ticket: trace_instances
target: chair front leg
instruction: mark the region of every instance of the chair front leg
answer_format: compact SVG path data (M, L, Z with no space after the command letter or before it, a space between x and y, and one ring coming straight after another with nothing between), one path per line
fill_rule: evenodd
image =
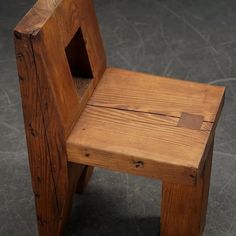
M171 183L164 182L162 188L161 220L161 236L199 236L203 234L205 223L207 208L210 179L213 149L213 141L212 143L206 159L204 168L200 179L195 186L191 186Z

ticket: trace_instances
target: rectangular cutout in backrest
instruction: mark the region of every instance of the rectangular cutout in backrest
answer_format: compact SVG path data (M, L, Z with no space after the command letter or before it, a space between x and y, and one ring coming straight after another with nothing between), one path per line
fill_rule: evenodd
M68 62L73 79L75 83L76 88L80 97L82 97L84 93L88 87L90 82L93 77L92 71L89 60L88 54L86 48L84 39L82 33L81 28L79 28L72 39L69 43L65 50Z

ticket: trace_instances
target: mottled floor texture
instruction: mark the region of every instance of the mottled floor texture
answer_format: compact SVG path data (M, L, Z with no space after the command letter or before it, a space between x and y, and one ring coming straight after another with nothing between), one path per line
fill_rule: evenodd
M207 222L204 236L236 236L236 230L236 26L236 0L100 0L95 0L96 8L107 52L110 65L162 75L207 83L227 86L226 102L216 135L214 157ZM33 198L28 164L18 83L12 39L12 29L16 23L32 5L33 0L0 0L0 7L0 236L28 236L37 235ZM80 198L76 197L71 216L65 234L67 236L71 235L92 236L100 235L125 236L156 236L159 230L160 196L161 185L159 181L96 169L91 181L85 193Z

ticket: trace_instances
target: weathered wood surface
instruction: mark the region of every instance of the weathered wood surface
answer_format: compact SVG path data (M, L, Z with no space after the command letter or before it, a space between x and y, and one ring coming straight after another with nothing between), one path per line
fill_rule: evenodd
M67 141L67 145L68 157L71 162L88 164L119 171L180 182L195 183L197 176L197 170L210 132L206 130L194 130L177 127L177 118L168 117L138 112L126 111L101 107L87 106L81 116L79 121L72 132Z
M224 88L219 86L214 86L205 84L162 77L141 73L135 72L114 68L108 68L104 74L102 81L97 88L95 92L87 104L127 110L132 110L177 117L180 117L183 112L191 114L203 116L204 121L214 122L221 106L222 98L224 94Z
M61 235L71 204L71 199L78 182L83 181L83 178L79 179L80 175L85 173L83 170L85 166L72 163L68 164L66 146L66 139L83 109L88 99L104 71L106 67L106 60L94 10L91 0L62 0L58 1L50 0L39 0L19 23L14 30L14 35L18 72L19 76L26 134L33 189L35 197L39 234L45 236L50 235ZM64 50L80 27L83 35L84 42L78 42L85 44L92 70L93 78L81 96L72 77L66 55ZM83 185L86 183L79 183Z
M179 81L172 79L165 79L140 73L127 71L119 69L107 69L78 122L67 140L68 157L71 162L91 165L134 174L157 178L167 181L182 183L195 184L201 173L205 151L209 141L209 137L216 123L223 104L224 96L224 88L185 81Z
M64 210L68 204L67 199L67 192L69 188L66 154L65 143L65 136L55 104L47 81L38 79L34 56L30 36L17 33L15 41L16 47L17 64L20 82L23 109L26 135L27 139L28 153L31 172L33 189L35 196L36 209L39 231L40 235L50 235L50 233L60 231L60 226L64 220L62 218Z
M198 236L202 235L204 229L206 217L208 198L210 180L212 159L213 149L213 142L211 137L210 147L202 174L197 184L193 186L187 186L179 184L168 183L164 182L163 184L162 191L161 216L161 236Z

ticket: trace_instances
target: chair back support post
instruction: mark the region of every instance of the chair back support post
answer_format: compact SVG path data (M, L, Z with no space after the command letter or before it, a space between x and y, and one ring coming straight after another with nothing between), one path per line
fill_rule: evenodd
M35 200L39 232L40 235L60 235L70 208L71 198L76 186L77 181L85 166L67 162L66 140L83 109L106 68L106 58L93 5L92 0L39 0L14 29L14 39L24 118L33 189L35 196ZM87 72L91 78L83 78ZM73 58L77 59L73 64ZM79 73L74 74L73 70Z

